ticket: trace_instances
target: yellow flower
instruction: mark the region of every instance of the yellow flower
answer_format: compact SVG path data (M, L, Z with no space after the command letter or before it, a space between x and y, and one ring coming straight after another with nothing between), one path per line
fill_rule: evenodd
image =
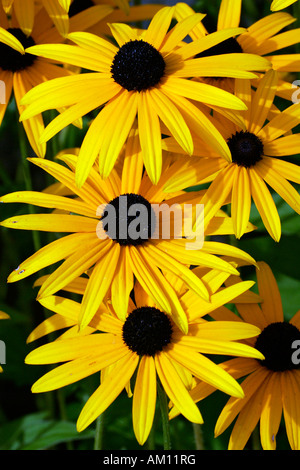
M228 374L205 355L210 354L227 354L240 357L263 358L260 352L238 341L259 334L260 330L244 323L230 322L207 322L200 318L209 311L216 309L251 287L253 282L240 282L219 292L217 287L220 283L220 272L214 272L202 277L213 293L211 305L205 302L188 289L180 298L189 320L188 334L181 332L173 321L171 316L159 309L144 290L137 286L134 292L135 302L131 302L125 318L120 320L109 303L102 305L85 332L78 334L78 319L80 315L80 304L67 298L56 296L49 296L40 301L45 307L55 312L54 318L47 319L33 335L34 339L54 326L61 328L77 328L77 332L60 338L29 353L24 362L31 364L47 364L59 362L64 363L43 376L33 385L32 392L37 393L57 389L101 371L101 384L90 397L81 411L76 428L81 431L91 424L118 396L128 385L136 372L133 394L132 409L133 427L138 442L142 445L146 440L152 427L156 403L157 377L170 400L175 404L186 419L196 423L203 423L200 411L188 394L188 385L194 376L235 397L242 397L240 385Z
M259 212L265 227L274 240L279 241L281 234L281 223L275 203L267 186L271 186L296 212L300 214L300 197L297 191L287 180L300 184L300 170L298 165L284 161L282 157L298 154L300 150L300 139L299 134L290 134L290 130L296 127L300 122L300 109L298 104L291 105L282 112L274 111L273 102L277 87L278 73L270 70L261 81L256 91L251 91L249 81L238 81L236 87L236 92L248 104L248 111L240 115L243 120L235 124L219 114L214 117L216 125L228 144L231 151L232 163L227 162L208 147L199 137L197 149L193 158L187 162L165 188L168 193L176 189L178 183L181 187L184 181L187 187L195 185L203 182L212 181L202 201L205 207L205 214L213 213L229 200L231 204L231 214L233 221L235 234L237 238L241 237L249 220L252 198ZM180 149L172 139L165 139L163 143L165 149L178 153Z
M225 158L229 158L229 150L224 140L204 114L193 104L192 100L231 109L245 109L244 103L233 95L216 87L190 80L192 76L210 76L216 72L215 58L192 58L200 51L242 31L238 28L220 32L192 44L182 42L192 28L204 17L200 14L194 14L178 23L169 31L170 25L174 15L175 7L164 7L155 14L147 30L140 31L123 24L111 24L111 33L118 45L86 32L69 34L68 38L78 44L32 46L30 53L82 67L93 72L48 82L32 90L23 98L22 103L29 105L20 118L24 121L35 114L59 106L70 106L49 124L41 137L41 141L47 141L74 120L94 109L102 108L88 130L81 146L76 171L76 182L79 187L83 184L95 160L99 158L99 170L102 178L109 175L137 116L141 146L143 151L145 167L152 182L157 183L161 174L162 164L161 141L161 123L167 128L187 154L193 153L193 144L190 129L194 127L209 140L214 148L218 148ZM242 60L234 58L231 64L227 61L218 61L217 69L225 75L245 78L254 77L253 70L265 70L270 66L267 60L252 54L245 54Z
M236 420L230 435L229 444L229 449L234 450L243 449L247 443L253 430L260 420L260 436L261 444L264 450L276 450L276 438L283 414L287 435L292 450L300 450L299 398L300 394L300 356L299 352L300 344L300 310L289 321L285 321L280 294L275 278L269 266L263 262L258 262L257 277L259 293L263 300L260 306L253 304L236 304L239 317L231 313L228 317L224 309L217 319L228 319L232 321L235 316L238 322L243 321L257 326L261 331L257 338L253 338L245 342L261 351L264 356L264 360L238 358L230 360L222 364L223 368L237 380L244 377L241 383L245 396L242 400L236 399L230 399L222 411L216 424L215 433L216 438ZM213 392L213 388L199 383L191 393L196 402Z
M217 65L221 54L235 53L242 58L242 54L256 54L269 60L273 68L282 74L278 84L277 95L290 100L294 91L295 91L290 82L284 79L284 75L290 72L296 73L300 71L300 55L296 53L282 53L281 50L297 44L300 31L300 28L293 29L289 29L281 33L280 31L291 25L298 20L286 12L277 12L262 18L252 24L242 33L235 38L231 38L218 44L214 47L203 52L201 56L211 55L215 55L215 62ZM241 19L242 0L222 0L219 9L216 31L223 31L229 28L236 28L242 26ZM214 79L205 79L208 83L225 89L231 92L232 86L232 79L219 75L217 72ZM191 15L194 10L186 4L180 3L176 8L175 16L179 20ZM208 34L206 29L197 27L193 29L190 35L194 42L200 39L205 35ZM252 81L253 86L257 86L263 75L259 74Z
M44 9L28 10L21 8L18 2L15 2L11 14L11 20L8 19L1 5L0 8L0 76L1 84L5 85L4 91L1 95L0 106L0 123L2 122L13 92L19 114L25 109L20 103L24 94L40 83L59 77L71 76L71 72L54 61L49 61L45 59L27 52L28 47L37 44L51 42L62 42L63 39L54 26ZM23 123L24 128L30 144L36 155L44 158L46 150L46 143L40 143L40 137L44 129L44 122L40 113ZM63 111L59 107L58 111Z
M226 255L255 264L254 259L240 249L219 242L203 240L202 233L191 233L191 227L197 215L197 204L201 204L202 192L186 194L181 190L169 197L161 190L173 174L173 160L166 157L162 177L157 185L153 185L143 167L143 158L139 143L138 133L136 129L131 132L124 152L123 159L105 180L100 177L97 167L92 168L85 184L79 189L75 181L76 155L64 155L60 157L70 168L51 161L35 158L30 160L50 174L71 191L71 197L56 195L49 192L20 191L0 197L1 202L21 202L58 210L62 213L23 215L9 218L2 222L2 226L16 229L71 233L47 245L21 264L8 278L8 282L14 282L58 261L64 260L41 287L39 298L55 293L88 269L94 267L83 299L80 323L83 327L89 323L110 288L113 304L120 317L124 319L135 276L164 312L176 314L175 322L185 331L187 327L186 318L172 285L165 281L162 271L173 272L208 302L209 294L205 286L188 267L201 265L238 275L238 271L230 264L216 255ZM232 223L229 217L219 214L207 224L205 236L223 233L232 233ZM139 203L140 216L136 208ZM170 219L174 212L174 223ZM139 222L141 227L134 230Z

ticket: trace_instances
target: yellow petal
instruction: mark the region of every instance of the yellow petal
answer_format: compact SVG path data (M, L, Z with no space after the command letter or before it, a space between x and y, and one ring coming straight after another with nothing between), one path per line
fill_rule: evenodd
M156 354L155 359L156 370L162 385L171 402L178 408L185 418L193 422L201 424L203 421L202 417L198 408L191 398L187 390L172 363L173 361L172 355L162 353L160 354ZM174 362L176 362L175 358Z
M222 0L219 10L218 19L217 29L220 30L227 28L239 27L241 16L242 0Z
M253 168L249 168L249 172L251 188L251 193L255 204L259 212L263 222L267 230L272 237L275 241L279 241L281 236L281 224L277 209L273 199L266 185L263 180Z
M132 412L133 427L135 435L140 445L144 444L148 437L152 427L155 412L156 398L156 371L153 357L149 356L143 356L140 361L135 384L133 397Z
M90 397L80 413L77 423L77 428L79 432L83 430L101 414L113 401L122 391L124 389L134 373L139 361L139 357L135 354L129 351L118 363L96 391Z

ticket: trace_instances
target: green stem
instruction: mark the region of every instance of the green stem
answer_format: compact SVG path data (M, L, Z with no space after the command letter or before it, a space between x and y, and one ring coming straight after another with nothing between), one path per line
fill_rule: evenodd
M164 390L159 381L157 381L157 388L160 405L162 423L163 431L163 442L164 450L171 450L171 445L170 432L168 411L168 402L166 394Z
M203 440L202 426L200 424L192 423L194 436L195 442L196 450L203 450L205 449L204 445Z
M96 423L95 437L94 444L94 450L102 450L103 446L103 439L104 423L105 419L104 418L104 413L103 413L97 418Z

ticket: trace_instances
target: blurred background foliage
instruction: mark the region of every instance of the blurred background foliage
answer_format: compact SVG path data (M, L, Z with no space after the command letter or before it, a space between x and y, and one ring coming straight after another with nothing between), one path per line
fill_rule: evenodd
M98 383L99 377L91 377L57 391L35 395L31 393L31 386L49 368L42 366L29 366L24 363L24 359L31 349L43 344L42 339L31 344L25 343L29 334L48 314L35 299L37 290L32 285L42 272L16 283L7 284L6 280L11 271L40 247L54 239L56 234L36 233L0 228L0 309L11 315L9 320L0 321L0 339L6 343L6 363L0 376L0 450L94 449L95 423L82 433L77 433L75 423L83 405ZM281 293L286 319L290 319L300 308L300 217L290 209L288 205L274 195L282 222L282 239L276 244L266 233L254 208L250 220L258 227L254 233L246 235L236 244L258 260L263 260L270 265L276 277ZM18 124L18 116L13 98L0 129L0 195L24 189L43 190L54 181L38 168L27 162L26 157L35 156L26 141L22 127ZM216 392L199 404L205 423L200 428L180 417L174 419L170 426L172 448L180 450L193 450L199 447L210 450L226 449L230 429L217 439L212 436L216 420L228 397L220 392ZM131 418L131 401L124 392L109 408L102 418L102 448L107 450L124 449L130 450L141 449L134 436ZM59 150L80 146L88 123L84 120L83 130L70 126L49 142L46 158L52 159ZM243 0L242 26L247 26L269 13L270 0ZM205 25L215 28L220 0L197 0L189 3L195 10L208 14ZM162 425L158 408L153 429L144 448L163 449ZM25 205L2 204L0 219L40 209ZM283 426L278 435L278 449L289 449ZM246 447L250 449L260 449L259 440L255 432ZM297 3L286 10L300 18L300 8ZM245 277L254 279L254 271L250 268L242 272ZM45 120L52 118L51 113L45 113ZM300 156L294 156L290 161L296 162ZM300 27L299 19L292 27ZM298 77L290 77L291 82ZM164 2L172 5L176 2Z

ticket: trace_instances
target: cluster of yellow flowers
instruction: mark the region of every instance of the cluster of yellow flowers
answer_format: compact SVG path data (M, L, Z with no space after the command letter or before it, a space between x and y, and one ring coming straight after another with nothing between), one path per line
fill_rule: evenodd
M243 450L259 421L262 449L276 449L276 438L283 414L290 448L300 450L300 367L292 348L300 342L300 310L290 322L285 321L279 290L270 267L225 240L227 235L237 240L257 229L251 222L251 207L256 206L267 235L277 242L281 239L281 223L272 190L300 215L300 196L293 183L300 184L300 167L284 158L300 154L300 137L295 128L300 124L300 107L288 74L300 72L300 54L283 54L280 50L298 44L299 30L291 27L296 19L282 10L294 1L270 1L270 14L244 29L241 25L242 0L221 0L216 30L210 33L205 25L205 13L199 13L186 3L130 5L126 0L3 0L0 9L0 81L5 84L5 100L0 106L0 121L5 120L6 109L13 95L32 153L27 159L58 182L42 191L19 191L0 196L1 203L23 203L47 209L43 212L12 216L1 222L2 227L23 230L53 232L57 237L25 260L8 276L8 282L18 281L60 263L36 281L38 302L54 314L37 326L28 338L29 342L63 329L64 334L27 354L27 364L63 363L40 378L31 389L36 393L57 389L101 371L101 383L84 405L77 422L78 432L88 427L125 389L132 402L132 420L136 439L143 446L153 425L158 387L164 391L169 400L169 420L180 414L193 423L202 423L201 401L217 389L230 396L216 423L215 436L220 435L236 419L227 448ZM48 144L71 126L86 130L80 145L75 148L58 148L58 153L49 157ZM240 269L247 264L256 268L258 294L251 290L254 282L241 279ZM206 355L233 356L228 361L216 363ZM281 111L275 103L279 97L286 104ZM44 124L44 112L51 119ZM225 304L234 304L234 311Z

